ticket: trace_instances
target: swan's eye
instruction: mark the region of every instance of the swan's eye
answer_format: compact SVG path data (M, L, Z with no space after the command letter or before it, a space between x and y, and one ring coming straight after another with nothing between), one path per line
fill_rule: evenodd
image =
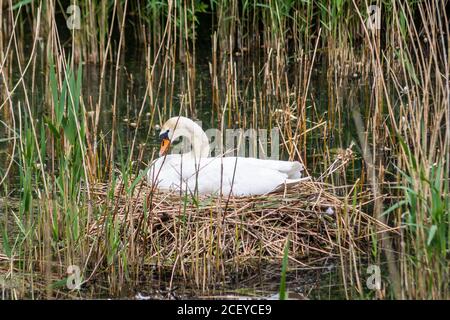
M165 139L169 139L168 133L169 135L169 130L166 130L166 131L160 134L160 138L161 140Z

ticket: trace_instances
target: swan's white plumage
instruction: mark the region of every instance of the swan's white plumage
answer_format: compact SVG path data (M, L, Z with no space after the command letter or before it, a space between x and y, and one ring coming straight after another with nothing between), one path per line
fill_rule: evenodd
M172 141L182 135L187 137L192 143L192 152L184 154L174 154L161 157L153 162L148 173L148 182L152 184L156 183L159 189L168 190L180 190L180 185L183 191L202 194L220 194L227 195L231 193L236 196L243 196L265 194L275 190L287 180L291 182L301 178L302 165L297 162L238 157L223 157L209 158L204 156L210 153L206 135L200 127L188 118L176 117L168 120L162 127L162 132L168 130Z

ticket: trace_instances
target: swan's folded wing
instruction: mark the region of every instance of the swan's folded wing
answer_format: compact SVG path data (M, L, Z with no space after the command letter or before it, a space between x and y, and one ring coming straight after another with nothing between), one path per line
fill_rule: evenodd
M253 167L254 166L275 170L280 172L286 174L288 179L296 179L301 178L301 171L303 171L303 166L300 162L296 161L292 161L274 160L267 159L245 158L239 158L242 163Z

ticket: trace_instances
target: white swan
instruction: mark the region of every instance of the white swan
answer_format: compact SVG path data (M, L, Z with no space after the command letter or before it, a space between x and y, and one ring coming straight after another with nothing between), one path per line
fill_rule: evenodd
M292 184L301 180L302 165L298 162L271 160L265 160L253 158L235 157L219 157L213 158L209 157L209 141L203 129L190 119L181 116L171 118L162 126L160 135L161 141L160 157L153 162L147 174L148 183L152 185L156 182L156 188L164 190L180 190L180 185L183 192L203 194L217 194L243 196L266 194L275 190L285 183ZM187 138L191 144L191 151L183 154L167 154L171 143L181 136Z

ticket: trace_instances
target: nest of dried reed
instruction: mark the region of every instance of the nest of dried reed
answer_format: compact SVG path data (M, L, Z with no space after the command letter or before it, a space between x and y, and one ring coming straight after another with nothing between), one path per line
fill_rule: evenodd
M354 252L362 252L370 234L388 229L371 217L334 194L331 186L311 181L304 181L291 188L260 196L222 198L207 196L194 197L154 190L143 181L130 188L119 182L114 189L106 185L95 185L93 193L100 204L112 208L116 219L119 219L134 246L138 247L139 255L148 264L168 267L185 273L191 270L196 277L210 278L213 270L225 271L230 267L234 269L255 265L262 261L277 262L282 258L284 248L289 237L289 259L302 266L311 266L316 262ZM107 218L103 217L91 228L93 233L100 234Z

